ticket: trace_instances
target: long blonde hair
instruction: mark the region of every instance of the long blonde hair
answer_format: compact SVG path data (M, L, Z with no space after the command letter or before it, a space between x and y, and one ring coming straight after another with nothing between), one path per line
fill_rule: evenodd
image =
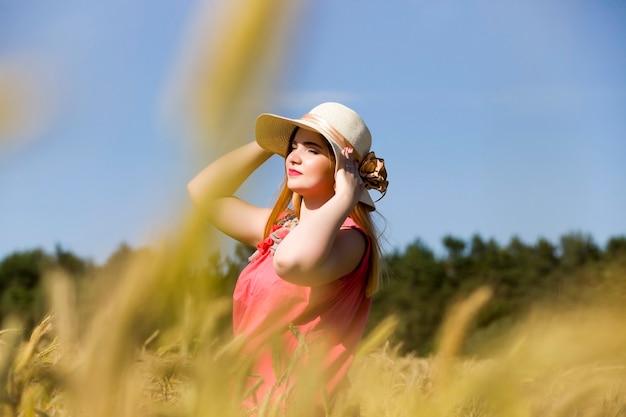
M358 202L352 211L349 216L353 221L363 229L368 236L371 243L368 270L368 280L366 290L366 296L370 297L377 292L380 286L381 254L381 249L376 228L371 215L371 209L364 203ZM267 238L271 231L272 226L278 223L281 216L287 211L292 210L298 219L299 218L302 199L300 195L291 191L287 186L286 179L283 182L282 188L276 199L276 201L267 221L264 232L264 237Z

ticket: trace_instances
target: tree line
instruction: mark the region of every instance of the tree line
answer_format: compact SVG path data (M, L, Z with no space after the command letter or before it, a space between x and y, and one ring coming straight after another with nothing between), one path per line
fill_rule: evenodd
M599 247L590 236L580 233L562 235L557 245L543 238L532 244L527 244L514 236L507 245L501 245L492 239L486 240L475 234L468 242L453 236L445 236L442 241L446 253L438 257L418 239L404 249L385 256L387 283L380 292L372 313L371 326L390 313L400 318L396 336L405 350L424 355L433 351L437 340L437 332L449 307L480 287L487 286L493 290L493 296L477 317L471 340L478 346L482 339L487 340L511 327L517 320L537 307L564 307L580 302L598 302L593 297L602 297L601 302L608 302L609 295L619 302L626 301L626 236L610 238L604 248Z
M565 305L592 298L602 290L603 303L612 299L622 302L626 299L626 236L613 237L602 247L595 243L591 236L580 233L571 233L561 237L556 245L543 238L529 245L514 236L506 246L476 234L468 241L449 235L441 239L446 252L439 256L418 239L404 248L384 255L383 282L381 289L374 297L368 331L389 315L396 315L399 323L394 338L404 352L426 355L432 352L437 340L437 332L449 307L479 287L488 286L493 290L493 297L476 319L470 341L477 345L489 336L509 327L520 317L539 305ZM140 253L150 253L150 248L134 248L122 243L101 266L58 245L51 254L39 248L11 253L0 261L0 324L10 316L18 316L29 330L48 313L43 278L47 270L58 269L75 280L78 287L98 276L110 277L112 286L124 262ZM230 254L216 252L208 256L202 271L190 271L188 276L179 279L211 279L220 284L210 287L226 297L231 294L240 270L244 267L252 249L239 244Z

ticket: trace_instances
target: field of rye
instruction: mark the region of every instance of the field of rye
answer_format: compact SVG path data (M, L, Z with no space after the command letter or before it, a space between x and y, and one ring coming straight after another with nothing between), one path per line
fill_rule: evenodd
M156 263L153 257L135 259L119 270L113 287L109 276L95 277L91 285L77 288L60 271L51 271L46 282L52 314L37 326L29 338L21 335L19 323L4 323L0 336L0 417L69 416L163 417L202 416L241 416L240 401L246 394L244 384L249 364L237 340L232 340L224 323L230 319L230 301L212 290L215 283L207 276L181 281L177 279L188 266L188 248L183 242L163 248ZM537 310L508 330L476 356L467 357L460 354L467 333L472 331L472 318L491 297L489 288L481 288L463 301L451 307L441 328L437 349L430 358L399 354L397 347L389 343L395 324L393 316L380 324L363 342L350 374L351 383L334 404L326 406L326 416L349 416L358 408L362 417L395 416L461 417L626 416L626 337L624 308L597 302L558 310ZM315 381L315 372L300 377L297 397L287 410L275 408L270 402L261 403L255 411L258 416L312 416L308 379Z

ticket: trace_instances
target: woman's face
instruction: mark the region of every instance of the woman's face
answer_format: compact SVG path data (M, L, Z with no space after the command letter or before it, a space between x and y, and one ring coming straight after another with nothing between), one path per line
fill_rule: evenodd
M285 161L285 166L287 177L287 185L290 190L299 194L305 198L320 198L325 201L334 195L334 162L328 143L322 135L316 132L299 128L296 133Z

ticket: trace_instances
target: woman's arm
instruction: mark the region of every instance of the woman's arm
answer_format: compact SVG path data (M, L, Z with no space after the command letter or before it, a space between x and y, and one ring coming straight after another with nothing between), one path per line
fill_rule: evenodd
M188 183L187 187L193 202L207 217L214 226L226 234L243 243L253 246L263 239L264 227L271 210L252 205L233 196L236 191L253 172L271 157L272 153L262 149L256 142L251 142L228 153L210 164Z
M277 248L274 255L274 267L278 275L287 281L297 284L311 286L321 285L338 279L354 270L360 262L367 247L367 241L361 232L353 229L339 229L358 201L364 188L361 180L357 173L358 166L348 152L341 156L335 178L335 195L319 208L302 215L298 226L290 231ZM351 171L345 171L346 163L351 165Z

